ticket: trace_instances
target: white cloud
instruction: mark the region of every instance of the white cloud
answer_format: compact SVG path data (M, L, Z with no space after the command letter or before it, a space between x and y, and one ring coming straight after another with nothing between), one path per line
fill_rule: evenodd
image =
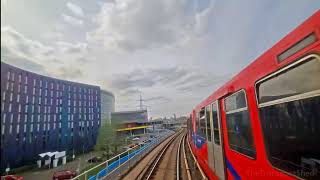
M88 46L86 43L79 42L77 43L71 43L62 41L58 41L54 43L56 44L56 46L61 52L66 53L80 53L86 51Z
M59 41L50 46L42 43L40 41L32 40L26 37L22 34L18 32L14 29L8 26L1 28L1 59L9 63L22 68L28 66L27 68L30 70L34 70L39 73L72 80L80 80L80 78L83 73L81 67L83 66L74 66L75 63L80 64L85 61L85 56L87 49L86 43L78 42L74 43Z
M187 0L174 1L170 0L118 0L118 1L103 3L100 13L93 19L98 26L97 29L87 34L87 39L91 42L102 42L108 48L118 48L128 50L136 50L148 48L153 48L179 46L187 43L201 37L204 31L202 30L208 19L203 13L207 13L208 9L201 12L187 12L186 7L189 5Z
M81 7L73 3L69 2L67 4L68 9L76 16L80 17L84 17L84 13Z
M135 108L138 96L137 89L142 90L144 98L151 99L146 104L151 105L149 115L170 116L174 113L183 114L190 112L193 107L217 88L233 74L239 71L291 30L318 9L320 1L309 2L301 1L284 0L277 4L267 1L256 1L248 0L241 1L226 0L222 1L208 0L114 0L99 4L89 1L82 6L86 8L84 14L82 9L67 4L68 1L51 1L50 5L44 2L36 1L24 7L18 0L9 0L4 12L6 23L17 30L11 29L1 32L2 37L1 46L1 57L17 64L23 68L32 68L35 72L48 74L60 78L72 80L78 80L84 83L95 84L114 92L116 96L116 106L123 110L125 106L130 109ZM33 26L25 26L25 19L35 22ZM93 22L87 22L87 17L92 18ZM178 79L179 72L186 72ZM33 7L41 7L36 13ZM161 103L154 99L162 99ZM176 71L171 67L177 67Z
M75 17L64 14L62 14L62 17L65 22L75 26L79 26L83 25L83 20L76 18Z
M1 28L1 47L5 47L12 52L17 55L21 57L30 58L31 56L34 60L43 58L44 62L45 61L49 55L52 50L53 52L53 48L49 46L47 46L43 44L38 41L35 41L27 38L22 34L18 32L14 29L8 26L6 26Z

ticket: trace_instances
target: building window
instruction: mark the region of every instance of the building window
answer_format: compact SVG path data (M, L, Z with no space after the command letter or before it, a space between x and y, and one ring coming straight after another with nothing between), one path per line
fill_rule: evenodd
M13 123L13 112L10 117L10 123Z
M230 148L240 153L252 158L256 158L256 153L254 145L251 124L246 99L245 91L242 90L230 96L225 99L225 105L226 113L227 127L228 141Z
M4 135L5 129L5 125L3 123L2 125L1 134Z
M6 91L3 92L3 97L2 98L4 102L6 99Z
M6 113L4 113L3 116L3 124L7 123L6 122Z
M10 71L8 71L7 75L7 79L9 82L10 78Z
M15 75L16 74L12 73L12 81L15 81Z
M320 175L319 167L320 149L319 143L320 141L320 113L319 109L320 105L320 60L312 57L297 64L279 71L274 75L263 80L256 85L256 89L259 109L260 118L266 146L267 156L271 164L277 168L305 179L319 179Z
M19 134L20 129L20 125L18 124L16 129L16 133Z
M12 124L10 124L9 130L9 134L12 134Z

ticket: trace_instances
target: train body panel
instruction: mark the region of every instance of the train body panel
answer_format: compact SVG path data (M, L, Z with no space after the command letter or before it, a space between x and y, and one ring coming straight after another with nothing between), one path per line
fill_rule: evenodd
M315 152L308 149L297 148L298 151L307 155L295 156L288 149L287 156L284 150L277 154L274 148L282 148L287 146L296 148L297 144L307 143L298 141L300 137L310 137L310 134L304 135L296 135L294 130L285 130L287 123L268 116L288 114L283 118L292 118L288 120L304 126L299 120L305 116L312 119L317 119L320 115L314 110L320 106L319 95L319 77L314 77L315 84L311 85L299 78L312 71L317 76L320 58L320 11L318 11L262 55L228 82L194 108L190 116L189 129L190 143L193 151L200 165L210 179L256 179L269 179L273 178L286 180L293 179L320 179L319 161L320 151L319 146L311 145ZM262 96L266 92L273 92L270 83L275 83L274 89L281 89L277 83L279 78L287 79L291 76L301 81L301 86L306 88L310 87L315 89L295 95L288 94L284 97L276 96ZM223 149L223 160L224 174L217 168L218 164L210 165L210 154L208 157L208 142L217 145L215 137L221 135L219 144ZM315 135L319 135L320 123L312 120L308 126ZM301 160L300 167L285 162L286 159L295 158L297 162ZM281 144L277 136L269 135L272 130L287 141ZM213 105L217 102L218 116L214 117ZM207 107L211 107L210 113L203 115L202 111L207 112ZM287 113L293 113L297 118L292 117ZM218 126L214 127L215 121L219 122ZM301 75L297 73L305 72ZM277 157L284 158L279 160ZM211 142L209 136L212 136ZM271 144L277 142L277 145Z

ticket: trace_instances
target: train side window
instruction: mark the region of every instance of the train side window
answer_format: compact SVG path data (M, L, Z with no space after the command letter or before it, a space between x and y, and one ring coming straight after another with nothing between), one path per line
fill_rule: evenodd
M196 123L196 128L197 132L196 133L197 135L201 134L200 121L199 112L197 112L196 115L196 120L195 125Z
M246 99L245 91L242 90L226 98L225 101L226 116L227 126L228 142L231 149L236 151L249 157L254 158L256 157L256 153L253 138L252 132L251 123L247 106Z
M207 134L207 139L210 143L212 141L211 134L210 118L210 106L207 106L206 109L206 113L205 111L206 116L206 120Z
M256 84L257 98L259 106L260 121L262 126L268 159L273 166L296 176L306 179L320 179L320 101L320 60L318 56L311 55L291 65L260 81Z
M215 144L220 145L220 131L218 121L219 121L218 117L219 119L218 113L217 102L214 102L212 105L212 112L213 126L214 136L214 140Z
M199 133L198 135L206 139L206 125L205 112L205 108L202 108L199 113Z

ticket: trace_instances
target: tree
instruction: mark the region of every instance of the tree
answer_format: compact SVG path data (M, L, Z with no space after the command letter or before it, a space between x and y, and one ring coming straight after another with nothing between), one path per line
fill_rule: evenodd
M124 141L122 137L118 136L116 130L118 126L117 124L103 123L105 124L102 124L99 130L98 135L97 142L95 148L96 151L102 151L106 152L107 159L108 158L109 158L113 155L117 154L119 149L123 144Z

